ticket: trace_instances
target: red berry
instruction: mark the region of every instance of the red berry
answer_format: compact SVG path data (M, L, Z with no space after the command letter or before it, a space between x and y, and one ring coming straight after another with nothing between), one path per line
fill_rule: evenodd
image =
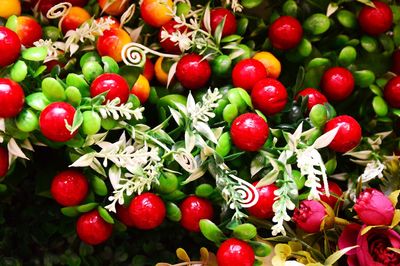
M258 115L254 113L246 113L237 117L232 123L230 131L232 140L235 146L242 150L247 151L257 151L262 148L268 137L269 133L269 128L267 122L262 118Z
M222 243L219 248L217 252L217 261L219 266L234 266L232 265L241 266L253 266L255 259L255 255L253 250L251 246L245 242L234 238L230 238Z
M210 12L210 23L212 34L214 34L217 27L222 21L225 16L225 21L224 26L222 32L222 37L228 36L236 33L237 27L237 25L235 17L229 10L225 8L220 7L218 8L212 9Z
M9 166L8 152L7 149L4 148L0 146L0 178L4 177L7 174Z
M88 0L66 0L63 2L68 2L72 4L73 6L77 6L84 7L88 2Z
M66 1L58 0L32 0L30 1L31 5L31 9L35 8L37 4L38 6L38 10L44 15L46 15L49 9L51 9L53 6Z
M129 211L129 207L126 207L118 204L117 206L116 204L116 214L119 220L124 224L129 227L134 227L135 225L134 221L131 216Z
M78 235L81 240L88 244L93 245L101 244L105 241L111 236L112 232L112 225L106 222L100 215L97 209L81 215L79 218L76 225L76 230Z
M186 229L193 232L200 232L199 223L201 219L212 219L213 215L213 209L212 204L209 200L195 196L189 196L181 203L180 208L182 216L180 223Z
M256 187L258 183L258 182L253 183L253 184L257 189L259 195L259 199L257 203L253 206L247 209L248 213L251 215L260 219L268 219L273 218L274 214L272 206L274 203L275 196L274 193L278 188L275 184L272 184L260 187Z
M282 83L275 79L270 78L266 78L257 82L254 86L251 92L251 96L252 102L255 108L260 110L264 115L271 116L276 114L280 112L284 109L286 104L288 100L288 95L285 87Z
M360 25L363 31L370 35L376 36L386 32L391 28L393 21L393 15L392 11L389 6L385 3L378 1L373 1L375 8L365 5L364 5L359 14L358 19Z
M26 47L31 47L35 41L37 41L42 38L42 28L41 26L34 18L26 16L19 16L17 19L16 29L13 29L17 34L22 44Z
M207 84L210 78L211 74L211 68L207 60L203 59L203 57L199 55L195 54L187 54L182 57L179 61L177 65L176 72L176 76L178 80L186 89L195 90L201 88Z
M53 179L51 186L51 192L52 196L60 205L67 206L74 206L79 204L85 199L88 192L88 182L85 176L81 173L77 171L73 170L66 170L56 175Z
M391 107L396 108L400 108L400 76L395 76L397 77L393 77L386 85L384 89L384 97L385 99Z
M305 97L307 96L308 97L307 108L308 112L311 110L314 105L320 104L324 104L328 102L328 101L324 94L323 94L319 91L313 88L306 88L298 93L296 97L296 99L300 96Z
M181 51L179 47L178 42L173 41L169 38L162 40L162 32L168 32L168 34L171 34L175 32L180 32L180 33L184 32L187 28L184 26L177 27L175 26L179 24L174 20L171 20L164 25L163 25L159 32L158 38L161 46L167 53L177 54L181 54Z
M303 34L303 29L301 25L298 20L290 16L281 16L272 23L269 29L268 36L270 40L273 47L280 50L288 50L296 47L300 42L302 38Z
M77 133L77 131L71 133L66 127L66 122L70 125L72 125L73 119L76 111L73 106L67 103L63 102L56 102L50 104L42 111L40 115L39 120L40 129L43 135L50 140L58 142L64 142L69 140L73 138Z
M328 121L325 125L324 132L327 132L339 126L339 130L331 143L330 142L329 148L337 152L345 153L345 152L349 151L357 146L361 140L362 134L362 130L359 124L353 117L346 115L342 115L334 118Z
M149 82L153 79L154 75L154 65L150 59L148 58L146 58L146 60L142 74Z
M235 65L232 71L232 81L234 86L243 88L248 91L251 91L254 85L259 81L267 77L267 72L263 64L259 61L255 59L244 59Z
M343 192L341 188L334 182L330 181L328 181L330 195L328 198L326 195L324 187L319 188L318 190L322 192L324 194L320 195L320 200L328 204L329 205L333 208L334 208L339 198L342 196Z
M166 213L166 209L164 203L160 197L152 193L148 192L137 196L132 200L129 206L129 211L131 218L134 222L134 226L139 229L146 230L153 229L161 225L165 217Z
M130 89L128 84L126 80L121 76L117 74L113 73L106 73L99 76L93 81L91 85L90 90L91 97L94 97L104 92L108 91L105 97L105 102L110 101L118 97L120 100L120 104L126 103L129 97Z
M0 78L0 103L1 101L0 116L2 118L9 118L14 117L19 114L23 107L25 101L25 97L24 92L20 85L14 81L10 79L6 78Z
M15 62L19 56L21 48L21 42L17 34L13 31L3 26L0 26L0 55L1 53L0 60L0 67L4 67L9 65Z
M325 72L322 77L321 83L320 85L324 94L329 100L336 101L341 101L345 100L349 96L350 96L353 91L354 87L354 78L351 72L345 68L341 67L332 67Z

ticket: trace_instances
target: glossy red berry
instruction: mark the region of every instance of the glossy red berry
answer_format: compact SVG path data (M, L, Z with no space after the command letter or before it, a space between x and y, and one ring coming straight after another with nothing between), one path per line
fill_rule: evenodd
M54 177L51 186L51 192L52 196L60 205L67 206L74 206L79 204L86 198L88 191L89 187L87 179L81 172L74 170L68 170L61 172Z
M111 236L112 232L112 225L106 222L100 215L97 209L81 215L79 218L76 225L76 230L79 237L82 241L88 244L92 245L96 245L100 244L104 242Z
M386 85L384 89L384 97L387 102L391 107L396 108L400 108L400 76L395 76L397 77L393 77Z
M158 38L161 46L164 50L165 52L175 54L180 54L182 53L179 47L178 42L170 40L172 39L170 38L163 38L163 33L164 35L166 31L169 34L174 34L172 33L178 32L182 33L187 29L186 27L181 25L182 26L177 27L178 23L174 20L171 20L164 25L163 25L159 32Z
M154 72L154 65L150 59L148 58L146 58L146 60L143 71L142 73L145 78L150 82L153 78L155 73Z
M328 183L330 195L328 198L327 195L326 195L324 187L319 188L318 190L322 192L324 194L320 195L320 200L326 203L332 207L333 208L334 208L339 198L342 196L343 192L342 190L337 183L330 181L328 181Z
M253 266L255 259L255 255L253 250L251 246L245 242L234 238L230 238L222 243L219 248L216 255L217 257L217 261L219 266L231 266L235 265L240 266Z
M0 78L0 100L1 104L0 113L0 118L9 118L14 117L19 114L23 107L25 101L25 97L24 92L20 85L16 82L8 78Z
M0 146L0 178L4 177L7 174L9 166L8 152L6 148Z
M9 65L15 62L18 58L20 53L21 47L21 42L17 34L13 31L3 26L0 26L0 67L4 67Z
M318 104L324 104L328 102L328 101L324 94L323 94L319 91L313 88L306 88L298 93L296 97L296 99L300 96L304 97L308 97L307 107L308 113L312 108L312 107Z
M153 229L161 225L166 215L166 209L164 203L160 197L150 192L147 192L142 194L135 197L131 202L129 206L129 212L132 219L136 228L144 230L148 230Z
M249 214L260 219L268 219L273 218L274 214L272 206L273 206L275 197L276 197L274 193L278 188L275 184L272 184L260 187L256 187L258 183L259 182L256 182L252 184L255 186L257 190L259 195L259 199L257 203L253 206L247 209L247 210Z
M232 81L234 86L243 88L248 91L251 91L254 85L259 81L267 77L267 72L263 64L259 61L255 59L244 59L237 63L234 67L232 71Z
M280 50L288 50L297 47L301 40L303 35L303 29L301 25L298 20L290 16L281 16L273 22L270 26L268 34L269 39L273 47Z
M211 30L212 34L214 34L216 29L225 17L225 21L224 26L222 32L222 37L228 36L236 33L237 27L237 25L235 17L229 10L225 8L220 7L218 8L212 9L210 12L210 22Z
M232 140L235 146L242 150L247 151L256 151L260 150L266 141L268 137L269 133L269 128L267 122L262 118L258 115L254 113L246 113L237 117L233 122L231 126L230 132Z
M180 223L184 228L190 231L195 232L200 232L199 223L201 219L212 219L213 215L213 209L212 204L209 200L195 196L189 196L181 203L180 208L182 216Z
M126 207L122 205L117 204L116 207L116 214L119 220L124 224L129 227L134 227L135 225L134 221L131 216L129 211L129 207Z
M372 1L376 8L364 5L361 10L358 17L359 24L364 32L370 35L375 36L379 35L386 32L391 28L393 21L393 14L391 8L387 4L380 1Z
M210 78L211 74L211 68L207 60L206 60L201 56L197 54L187 54L182 57L179 61L177 65L176 72L176 76L178 80L186 89L195 90L201 88L207 84Z
M40 24L33 18L28 16L19 16L16 21L15 29L13 29L17 34L21 42L25 47L30 47L34 45L32 44L42 38L42 28Z
M264 115L269 116L275 115L283 110L288 100L288 95L285 87L282 83L275 79L270 78L266 78L257 82L254 86L251 92L251 96L252 102L255 108L261 111Z
M344 153L354 148L358 145L361 140L362 134L362 130L359 124L353 117L346 115L342 115L334 118L330 120L326 123L324 128L324 132L327 132L337 127L339 127L338 131L332 142L330 143L329 148L334 151Z
M346 98L350 96L354 89L354 85L355 83L354 78L351 72L345 68L341 67L332 67L325 72L322 77L321 83L320 85L323 92L329 100L336 101L342 101L346 99Z
M91 85L90 90L91 97L94 97L104 92L108 91L105 97L105 102L110 101L118 97L121 105L122 104L126 103L129 97L130 89L128 84L126 80L121 76L117 74L113 73L106 73L99 76L93 81Z
M76 131L72 133L68 130L66 126L66 122L70 125L72 125L74 116L76 111L74 107L68 103L62 102L57 102L49 104L40 114L39 121L40 129L42 133L47 139L58 142L64 142L69 140L73 138L78 132Z

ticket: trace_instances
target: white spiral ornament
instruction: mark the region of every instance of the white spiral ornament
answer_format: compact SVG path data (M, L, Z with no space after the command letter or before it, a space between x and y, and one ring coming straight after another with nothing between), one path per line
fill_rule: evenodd
M58 26L61 30L61 24L63 20L69 11L72 7L72 4L68 2L63 2L56 5L49 9L47 13L46 12L46 17L49 19L56 19L60 18L60 20L58 24Z
M181 167L186 171L190 173L194 173L193 172L198 169L198 165L196 160L191 153L188 152L184 149L178 149L173 155L174 158L176 162L178 162Z
M234 185L234 189L236 193L240 195L240 199L237 200L243 208L248 208L253 206L257 203L259 199L259 195L258 191L253 185L246 181L233 175L229 175L229 177L235 180L238 184ZM231 210L235 208L233 202L230 206Z
M134 42L132 42L127 44L122 48L121 55L124 63L129 66L143 67L145 63L146 59L146 53L150 53L156 55L160 57L174 58L178 58L181 56L177 55L174 55L162 53L153 50L141 44Z

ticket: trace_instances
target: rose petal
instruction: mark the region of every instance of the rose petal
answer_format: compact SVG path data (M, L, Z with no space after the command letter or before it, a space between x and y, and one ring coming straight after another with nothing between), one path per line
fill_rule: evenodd
M368 240L370 235L373 234L381 234L385 232L387 230L375 229L371 229L369 232L363 235L359 234L357 238L357 245L359 245L359 248L357 248L357 256L358 262L360 265L377 266L384 266L384 265L375 261L372 257L369 252L369 245ZM366 227L364 225L362 228Z
M357 245L357 237L361 228L362 227L358 224L353 223L348 225L344 228L344 229L338 240L338 243L339 249L344 249L344 248ZM345 254L349 255L354 255L358 252L357 251L358 248L350 250Z

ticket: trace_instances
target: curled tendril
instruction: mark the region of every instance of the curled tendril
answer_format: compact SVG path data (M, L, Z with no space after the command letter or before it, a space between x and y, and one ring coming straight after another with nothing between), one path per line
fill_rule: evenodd
M188 152L184 149L178 149L174 154L173 156L176 162L178 162L183 169L188 172L191 173L198 169L198 165L195 159L192 154Z
M174 55L161 53L153 50L141 44L134 42L132 42L127 44L122 48L121 55L123 62L127 65L141 67L143 67L146 60L146 53L150 53L161 57L175 58L179 58L179 55Z
M238 201L241 205L244 208L248 208L253 206L258 202L259 198L259 194L256 188L251 184L246 181L239 178L233 175L230 175L231 178L238 182L238 184L234 186L234 190L240 195L240 199ZM235 207L233 206L229 206L233 209Z
M134 14L136 9L136 5L134 4L133 4L121 15L120 22L120 27L121 27L125 24L131 20Z
M61 18L59 22L58 27L61 28L61 24L63 20L69 11L72 7L72 4L68 2L63 2L56 5L49 9L46 15L47 18L50 19L54 19Z

